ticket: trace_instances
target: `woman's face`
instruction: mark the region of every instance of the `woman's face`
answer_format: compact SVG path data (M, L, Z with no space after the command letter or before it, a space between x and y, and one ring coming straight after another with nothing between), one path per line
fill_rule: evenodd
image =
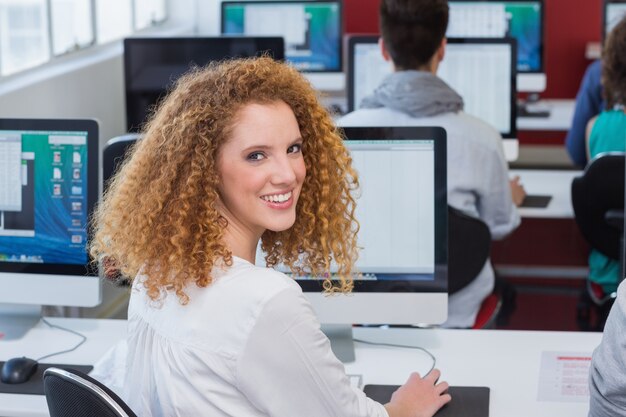
M232 134L221 147L217 163L220 176L220 184L218 188L221 199L220 210L229 223L229 227L257 239L267 230L279 232L288 229L294 224L296 217L296 206L306 173L302 150L302 140L298 124L293 112L287 104L281 101L269 104L247 104L237 114Z

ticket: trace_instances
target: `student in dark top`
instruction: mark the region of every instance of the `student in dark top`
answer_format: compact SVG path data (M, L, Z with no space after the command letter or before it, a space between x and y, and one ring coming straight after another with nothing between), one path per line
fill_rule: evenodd
M566 136L566 148L573 163L579 166L583 167L588 163L587 159L585 139L585 133L587 125L590 119L599 114L604 108L604 101L602 97L601 78L601 61L597 60L589 65L582 80L576 99L575 111L571 127Z

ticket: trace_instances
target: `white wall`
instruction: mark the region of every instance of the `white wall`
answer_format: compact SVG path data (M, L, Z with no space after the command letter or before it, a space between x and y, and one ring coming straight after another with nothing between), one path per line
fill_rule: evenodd
M112 137L125 133L125 106L122 49L122 44L121 41L111 44L92 48L56 59L45 65L7 77L0 77L0 117L45 118L94 118L99 120L101 145ZM169 19L165 25L142 32L140 36L173 36L195 32L196 0L171 0L169 4ZM197 0L204 4L206 0Z
M0 118L95 118L99 121L101 149L108 139L126 133L122 41L91 48L56 59L45 65L7 77L0 77ZM172 36L190 34L195 32L197 8L196 0L170 0L169 5L169 19L165 25L141 33L141 36ZM93 309L81 309L80 315L90 317L112 317L121 318L125 316L128 289L119 288L106 283L103 287L103 304ZM67 314L76 315L77 309L59 310ZM47 313L54 313L58 309L47 309ZM206 0L197 0L203 4Z
M121 46L107 53L96 62L83 65L61 65L67 67L68 71L59 71L55 68L59 73L49 77L30 77L33 81L15 89L8 85L3 85L8 91L0 95L0 117L39 118L96 118L99 122L101 144L108 138L125 133L125 105ZM16 78L15 82L25 83Z

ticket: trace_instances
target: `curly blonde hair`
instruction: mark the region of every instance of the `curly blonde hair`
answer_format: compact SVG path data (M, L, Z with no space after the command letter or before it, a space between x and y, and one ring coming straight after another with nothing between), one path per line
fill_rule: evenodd
M353 286L351 272L357 256L356 239L358 224L354 216L355 204L351 192L358 187L358 179L348 152L343 144L342 134L325 108L319 103L316 92L296 69L266 57L252 59L240 59L211 64L201 69L194 69L182 77L145 126L143 135L109 185L108 190L96 210L93 221L94 235L90 249L93 259L112 258L123 275L134 278L139 272L146 276L145 286L151 299L159 299L168 291L174 291L183 305L189 301L184 288L192 282L202 288L212 283L211 272L219 259L227 266L232 266L232 254L222 241L228 222L217 210L219 174L217 167L218 151L228 138L240 109L248 103L266 104L282 101L289 105L297 119L303 141L302 150L307 173L296 209L296 221L290 229L280 232L266 231L261 238L269 268L283 262L296 274L308 273L324 278L323 287L327 292L349 292ZM338 284L330 282L331 259L338 265Z

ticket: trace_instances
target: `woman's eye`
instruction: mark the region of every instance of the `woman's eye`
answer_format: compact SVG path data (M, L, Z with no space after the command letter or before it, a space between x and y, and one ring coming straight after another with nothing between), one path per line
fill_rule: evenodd
M300 144L294 144L288 148L288 153L296 153L301 151L302 147L302 145Z
M254 152L250 154L249 154L247 158L248 160L257 161L261 160L265 158L264 154L261 152Z

